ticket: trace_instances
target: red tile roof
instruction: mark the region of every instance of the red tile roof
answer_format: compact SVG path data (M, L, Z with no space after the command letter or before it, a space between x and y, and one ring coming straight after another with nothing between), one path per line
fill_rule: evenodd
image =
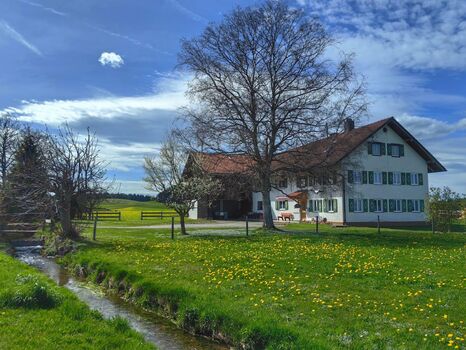
M447 170L400 124L392 117L391 117L354 129L350 131L332 135L328 137L278 154L272 165L275 170L297 170L296 164L303 170L319 167L328 167L336 164L352 152L376 132L386 125L389 125L412 147L428 162L429 173ZM206 172L213 174L235 174L244 173L252 169L254 162L250 156L241 154L221 154L197 153L199 163Z

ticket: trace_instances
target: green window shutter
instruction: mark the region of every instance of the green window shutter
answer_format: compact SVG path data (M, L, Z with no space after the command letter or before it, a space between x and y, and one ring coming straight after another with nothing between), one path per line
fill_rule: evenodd
M328 201L329 200L325 199L323 201L323 210L324 212L328 212Z
M403 156L404 156L404 145L400 145L399 148L400 146L400 157Z
M406 175L405 173L401 173L401 184L404 185L406 184Z
M369 211L371 212L375 212L376 207L375 200L371 199L369 201Z
M393 184L393 172L388 172L388 184L391 184L389 185Z
M418 183L419 185L423 185L423 175L424 174L420 173L418 175Z
M338 203L337 199L333 199L333 202L334 212L338 212Z
M313 204L313 200L309 200L308 209L309 212L313 212L314 211Z
M349 199L349 212L354 212L354 199Z
M369 171L368 173L369 177L369 184L373 184L374 182L374 173L373 171Z
M367 199L363 199L363 210L364 212L368 212L368 201Z
M407 210L407 200L403 199L402 202L402 212L406 212Z
M323 204L322 206L323 202L324 201L320 200L318 202L318 211L322 212L320 211L322 211Z
M382 172L382 182L383 184L387 184L387 172Z
M371 155L372 155L372 142L368 142L367 144L368 148L368 154Z
M383 202L383 212L388 212L388 204L386 199L384 199Z
M407 210L408 212L412 212L413 210L413 201L411 200L407 200Z
M285 201L285 209L288 210L289 208L288 201Z
M423 212L425 211L425 207L424 200L420 200L420 211Z
M381 155L386 155L386 144L384 143L380 143L381 153Z
M353 178L353 170L348 170L348 183L353 183L354 179Z
M391 144L387 144L387 155L391 156L392 154L392 146Z
M368 177L367 175L367 171L363 171L362 174L362 182L363 184L367 184Z
M275 202L275 209L278 210L279 210L279 202L277 199Z
M411 185L411 173L406 173L406 183L407 185Z

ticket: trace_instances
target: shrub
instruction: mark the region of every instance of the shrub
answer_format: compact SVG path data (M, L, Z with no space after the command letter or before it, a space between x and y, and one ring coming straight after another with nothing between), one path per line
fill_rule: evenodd
M0 306L5 307L17 308L21 307L28 308L52 308L61 303L61 296L47 284L39 280L36 276L28 275L18 275L16 279L16 286L0 295Z

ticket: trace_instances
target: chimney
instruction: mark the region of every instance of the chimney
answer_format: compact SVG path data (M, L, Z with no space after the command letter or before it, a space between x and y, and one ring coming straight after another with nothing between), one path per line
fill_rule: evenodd
M344 119L344 131L345 133L350 131L354 129L355 123L354 125L354 120L348 117Z

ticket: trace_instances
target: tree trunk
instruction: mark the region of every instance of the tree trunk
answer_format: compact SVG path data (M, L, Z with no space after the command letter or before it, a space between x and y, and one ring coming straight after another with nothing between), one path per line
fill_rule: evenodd
M273 229L275 228L273 220L272 208L271 204L270 195L270 190L264 190L260 192L262 193L263 208L263 227L269 229Z
M73 236L72 228L71 211L71 199L64 198L59 205L60 224L61 224L63 235L66 237L72 238Z
M183 235L187 235L185 224L185 214L183 213L181 214L180 215L180 220L181 234Z

